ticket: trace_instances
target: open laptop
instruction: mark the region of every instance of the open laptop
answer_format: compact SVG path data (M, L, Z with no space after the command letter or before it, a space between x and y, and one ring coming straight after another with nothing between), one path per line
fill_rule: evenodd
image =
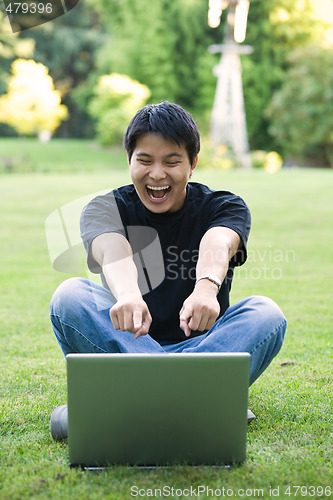
M246 353L187 353L163 354L71 354L67 356L68 402L68 440L70 465L90 468L114 465L160 466L186 464L193 465L223 465L243 462L246 456L247 410L250 354Z

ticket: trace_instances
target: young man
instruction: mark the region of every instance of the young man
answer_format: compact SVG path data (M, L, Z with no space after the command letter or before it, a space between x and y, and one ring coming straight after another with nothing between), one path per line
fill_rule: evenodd
M168 352L249 352L251 356L249 385L264 371L281 348L286 327L286 321L279 307L270 299L254 295L230 306L229 297L234 267L244 264L246 257L246 246L250 228L250 214L247 206L241 198L229 192L212 190L206 186L188 181L197 164L200 147L199 131L191 115L178 105L166 102L155 105L149 105L140 110L131 121L124 137L131 177L133 183L96 198L84 208L81 218L81 235L87 252L89 270L101 274L103 286L78 278L69 279L58 288L52 300L50 310L53 329L64 355L75 352Z

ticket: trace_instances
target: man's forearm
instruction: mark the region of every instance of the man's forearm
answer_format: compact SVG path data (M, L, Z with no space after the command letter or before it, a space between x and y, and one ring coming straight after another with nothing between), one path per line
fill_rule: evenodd
M196 278L197 280L203 276L206 276L211 274L216 276L222 283L228 270L229 254L227 246L215 248L211 245L209 248L203 249L200 252L196 268Z
M136 266L131 255L117 262L107 263L108 259L106 258L106 263L102 265L103 273L107 283L111 291L117 300L119 300L126 296L142 296L138 284L138 274Z
M192 330L197 330L201 331L208 330L212 327L220 312L220 306L217 299L218 281L222 282L226 275L229 265L230 260L237 250L240 242L238 234L229 228L219 227L215 227L208 230L202 238L199 248L199 255L196 270L197 283L191 295L184 301L183 306L180 312L180 325L186 336L190 336ZM218 280L203 279L199 279L212 275Z
M138 274L136 266L133 260L132 250L128 242L124 236L116 233L106 233L97 237L92 243L92 253L94 258L101 266L107 283L111 291L117 300L121 299L126 296L141 296L138 284Z
M228 270L230 260L237 250L239 243L239 236L233 231L227 228L221 227L217 227L209 230L202 238L199 249L199 255L196 270L196 278L198 279L204 276L211 274L217 277L222 283Z

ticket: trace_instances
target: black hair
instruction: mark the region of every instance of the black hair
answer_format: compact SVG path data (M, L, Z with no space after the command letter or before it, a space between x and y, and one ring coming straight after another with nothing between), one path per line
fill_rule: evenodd
M192 165L196 156L200 150L200 134L197 126L192 116L178 104L165 101L155 105L153 104L147 105L136 113L129 125L125 134L123 143L128 155L130 162L138 137L145 134L159 134L166 140L170 140L174 142L179 146L184 146L189 156L190 164Z

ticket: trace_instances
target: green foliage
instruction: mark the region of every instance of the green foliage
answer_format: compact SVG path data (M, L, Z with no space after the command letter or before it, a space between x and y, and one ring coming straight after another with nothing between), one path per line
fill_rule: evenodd
M216 83L212 73L213 58L208 52L208 46L215 41L220 41L221 34L210 29L207 24L207 2L202 0L171 1L167 0L122 0L99 0L96 4L105 17L111 36L109 41L99 53L99 62L104 73L115 72L125 74L147 85L152 93L152 101L168 100L177 102L190 109L201 109L207 107L207 95L210 95L209 104L211 105Z
M260 150L255 151L251 152L251 159L252 167L257 169L261 168L265 169L268 173L274 173L278 171L282 166L283 162L281 156L277 153L273 151L267 153L267 152Z
M90 113L96 120L96 127L98 140L104 145L113 145L122 143L122 139L129 122L134 115L146 102L150 95L148 87L137 82L124 75L115 74L105 75L100 78L94 92L94 96L89 104L88 108Z
M275 138L285 155L310 155L317 153L333 166L333 50L313 46L302 49L296 50L290 54L289 59L290 67L287 71L281 88L275 92L272 102L268 110L268 116L271 121L270 132Z
M101 17L91 4L85 0L81 0L78 5L67 14L36 28L22 32L21 37L34 40L35 46L34 59L48 67L56 87L61 93L63 102L68 108L70 112L69 120L59 128L57 135L67 137L81 137L92 136L94 132L92 122L87 112L87 101L98 78L98 69L96 65L96 53L98 48L102 46L106 38L106 34L104 30Z
M58 91L54 90L53 81L48 73L48 69L43 65L32 60L26 60L18 59L12 63L12 76L9 82L8 89L8 93L4 95L0 98L0 122L6 123L14 128L21 134L34 135L46 131L53 133L62 121L67 118L67 107L61 104L61 99Z
M216 86L216 78L212 72L214 65L218 63L219 56L208 53L208 46L222 41L226 18L224 11L220 28L211 30L207 23L208 0L82 0L71 12L55 20L17 35L10 34L9 24L2 22L3 15L0 11L0 93L5 92L11 62L18 57L32 57L31 47L35 46L34 59L48 67L56 87L61 93L63 102L70 110L70 119L59 127L57 135L68 137L92 137L95 133L93 121L87 112L88 106L99 76L115 72L124 74L148 86L151 91L151 102L157 102L164 99L177 102L192 112L203 134L208 134L210 117ZM321 45L329 25L317 17L318 12L323 18L323 12L329 14L326 0L251 0L250 5L247 32L245 43L254 46L253 54L242 56L244 94L250 147L254 150L279 150L282 154L281 143L275 134L270 133L270 116L264 112L270 104L274 93L284 84L284 77L292 63L288 56L293 50L310 45Z
M18 58L29 58L33 56L34 48L34 41L30 38L25 40L20 37L20 33L13 34L9 22L5 20L5 16L1 9L4 8L3 2L0 2L0 95L6 92L9 78L10 78L10 68L13 61ZM14 129L5 124L0 123L0 136L15 135Z
M5 92L10 72L10 66L14 59L19 58L27 58L32 57L34 49L34 41L30 39L21 39L19 34L12 34L9 22L4 20L4 13L0 11L0 95Z
M102 13L111 36L109 40L99 52L98 66L105 73L116 71L127 75L147 85L151 89L153 102L165 99L179 102L192 112L205 132L208 132L208 124L216 87L216 78L212 75L213 66L218 63L219 56L208 53L209 44L221 42L225 23L225 12L222 17L222 26L218 29L210 29L207 24L207 0L156 0L152 2L148 0L91 0ZM294 49L318 42L322 35L323 23L313 16L312 0L251 0L249 14L246 43L254 47L253 55L242 56L243 72L243 83L250 149L276 149L278 145L274 137L269 134L269 119L265 112L275 90L279 89L283 81L285 72L289 67L288 54Z
M271 100L273 94L282 84L285 72L289 66L288 56L292 50L318 40L322 33L323 23L314 18L311 0L251 0L249 12L246 43L254 47L254 52L249 56L243 57L243 83L249 140L251 149L275 149L276 145L268 131L269 121L265 111Z

